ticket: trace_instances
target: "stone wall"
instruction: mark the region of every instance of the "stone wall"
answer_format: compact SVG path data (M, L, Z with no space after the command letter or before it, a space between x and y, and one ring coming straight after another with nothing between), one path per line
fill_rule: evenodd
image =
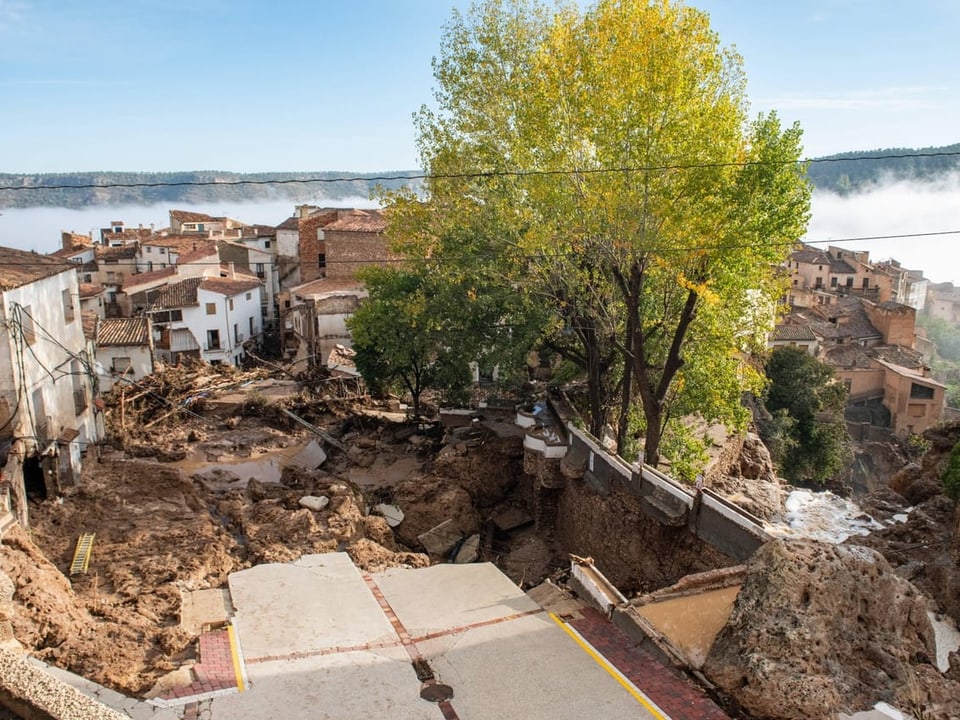
M335 230L326 230L325 235L326 249L329 266L327 270L327 278L355 279L357 271L372 265L384 264L401 257L389 251L383 233ZM301 244L303 236L301 231Z

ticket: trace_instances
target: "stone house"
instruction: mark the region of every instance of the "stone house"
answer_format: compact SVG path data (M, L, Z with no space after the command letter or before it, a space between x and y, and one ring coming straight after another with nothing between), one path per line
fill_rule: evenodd
M95 335L95 351L101 392L109 392L117 382L136 382L154 371L155 354L151 323L149 316L129 318L101 319L97 323Z
M351 347L351 336L345 322L355 311L359 304L368 295L361 282L347 279L321 278L280 293L284 308L282 316L282 347L285 358L292 362L313 365L326 366L330 355L338 346Z

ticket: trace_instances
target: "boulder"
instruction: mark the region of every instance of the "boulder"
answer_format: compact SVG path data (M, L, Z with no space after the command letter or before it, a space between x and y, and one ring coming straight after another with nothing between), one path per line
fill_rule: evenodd
M302 507L318 512L324 509L330 502L329 498L325 496L305 496L300 498L298 504Z
M744 582L729 619L711 649L703 668L705 675L747 713L758 718L833 719L841 712L864 711L882 700L907 710L920 706L929 718L960 718L960 686L944 678L930 662L935 654L934 632L926 612L926 600L915 587L895 573L880 553L865 547L834 545L811 540L778 540L765 544L749 561Z

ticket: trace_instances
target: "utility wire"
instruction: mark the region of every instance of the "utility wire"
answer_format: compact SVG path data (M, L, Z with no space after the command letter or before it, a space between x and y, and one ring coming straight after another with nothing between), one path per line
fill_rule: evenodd
M960 151L945 152L923 152L852 157L837 157L807 158L796 160L753 160L706 163L682 163L646 166L626 166L611 168L583 168L548 170L499 170L456 173L414 173L389 175L322 177L254 180L254 179L177 181L170 182L92 183L45 185L0 186L0 191L27 191L120 188L187 187L202 186L259 186L301 184L324 184L363 181L368 182L426 180L467 179L602 174L652 172L733 167L803 165L844 162L852 162L960 156Z

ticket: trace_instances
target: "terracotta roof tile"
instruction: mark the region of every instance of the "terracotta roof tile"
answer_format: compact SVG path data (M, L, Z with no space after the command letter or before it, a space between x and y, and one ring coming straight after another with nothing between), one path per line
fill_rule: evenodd
M203 213L189 211L175 210L169 210L169 217L172 221L176 221L182 223L207 222L217 222L223 218L215 218L207 214Z
M143 346L149 344L149 324L147 318L140 317L134 318L113 318L100 320L97 330L97 346L128 346L132 345Z
M261 286L261 282L258 278L246 279L208 278L202 278L202 282L199 286L204 290L217 293L229 297L234 296Z
M296 216L291 216L276 226L275 230L299 230L299 218Z
M190 278L155 289L147 291L147 299L153 310L188 307L198 305L197 290L204 278Z
M783 324L775 327L773 334L773 340L780 341L812 341L816 340L816 336L810 328L804 325L788 324Z
M96 340L96 331L99 318L95 311L86 311L81 313L81 318L82 328L85 338L89 340Z
M176 274L176 267L170 266L163 269L143 273L139 273L129 276L124 283L124 291L130 294L131 289L153 283Z
M138 252L137 245L126 245L118 247L97 246L95 251L97 259L105 261L135 258Z
M208 259L214 257L218 257L218 253L216 243L211 241L210 243L201 245L195 249L179 254L177 258L177 264L183 265Z
M85 283L79 283L79 296L82 298L94 297L104 292L104 288L101 284Z
M4 247L0 247L0 291L4 291L31 283L43 278L58 274L62 272L75 270L75 265L56 258L38 254L33 252Z
M363 232L381 233L386 229L386 219L382 212L375 210L353 210L334 221L323 226L324 231Z

